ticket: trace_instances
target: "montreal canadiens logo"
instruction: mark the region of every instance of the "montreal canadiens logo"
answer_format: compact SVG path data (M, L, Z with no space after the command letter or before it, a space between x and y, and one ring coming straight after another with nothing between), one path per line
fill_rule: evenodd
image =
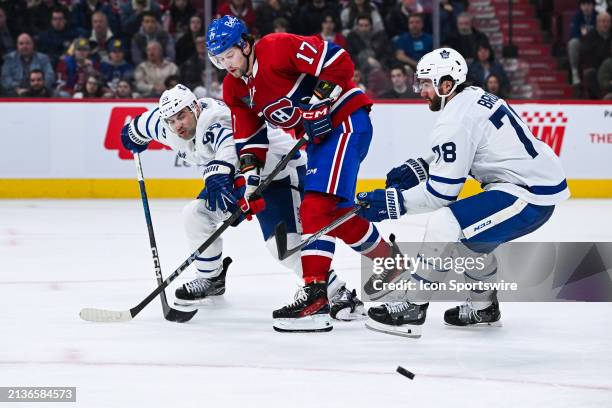
M284 97L270 104L263 109L263 114L267 120L278 127L289 128L296 126L299 122L301 118L301 111L293 105L290 99Z

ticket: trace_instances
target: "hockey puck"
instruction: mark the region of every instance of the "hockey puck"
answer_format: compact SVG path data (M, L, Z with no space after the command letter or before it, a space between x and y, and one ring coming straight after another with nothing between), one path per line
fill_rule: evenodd
M413 380L415 375L411 372L400 366L398 366L396 370L398 373L410 379L411 380Z

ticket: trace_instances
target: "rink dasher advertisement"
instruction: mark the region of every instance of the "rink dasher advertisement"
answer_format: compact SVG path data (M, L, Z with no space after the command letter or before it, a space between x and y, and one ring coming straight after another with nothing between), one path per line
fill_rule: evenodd
M26 180L31 183L48 181L53 179L72 180L75 186L86 181L90 183L134 180L134 167L130 153L122 147L119 134L121 127L135 116L157 105L152 101L98 101L94 103L71 101L33 102L24 101L17 103L13 100L0 102L3 119L2 124L3 148L0 154L0 179L3 184L3 197L18 197L17 192L11 192L12 186L11 180ZM609 195L612 178L612 166L604 165L612 155L612 104L542 103L526 103L514 102L512 106L537 137L549 144L560 157L569 181L589 181L602 183ZM410 158L428 155L428 138L436 118L436 113L430 112L423 103L392 103L382 102L374 105L371 114L374 127L374 137L367 157L360 170L359 180L382 181L389 168ZM142 157L147 179L196 181L200 177L199 170L181 160L176 154L159 144L153 144ZM154 194L163 198L165 188L160 188ZM601 194L601 187L594 188Z

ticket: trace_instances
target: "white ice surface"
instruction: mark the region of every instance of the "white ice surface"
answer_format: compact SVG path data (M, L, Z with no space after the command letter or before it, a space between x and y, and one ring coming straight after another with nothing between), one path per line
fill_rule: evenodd
M225 255L233 256L224 300L201 311L187 325L164 321L157 299L131 322L107 324L82 322L77 315L83 306L123 310L134 306L156 286L143 214L139 200L41 201L0 201L0 386L77 386L77 404L42 404L51 407L394 407L612 407L612 303L507 303L502 305L503 328L476 331L451 329L442 325L442 313L450 304L432 303L421 340L386 335L365 329L362 322L335 324L333 332L318 334L278 334L271 329L271 311L292 299L296 278L276 264L265 249L255 222L227 231ZM573 241L612 241L612 200L573 200L559 206L549 223L530 236L528 240ZM164 277L176 268L188 255L180 221L180 211L184 201L153 200L151 206ZM359 258L340 243L334 265L338 273L354 288L359 284ZM394 232L404 241L421 239L426 215L380 226L385 233ZM193 276L189 269L166 291L172 300L175 287ZM417 374L412 381L394 372L398 364ZM5 404L0 406L31 407L37 403Z

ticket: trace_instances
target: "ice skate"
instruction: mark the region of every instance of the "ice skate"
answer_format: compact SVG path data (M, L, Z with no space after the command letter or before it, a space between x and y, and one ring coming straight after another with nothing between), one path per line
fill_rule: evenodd
M273 312L273 329L280 332L322 332L331 331L333 327L329 316L330 308L327 296L327 282L313 282L299 289L295 296L295 301L284 307Z
M225 279L228 268L232 261L230 257L225 257L221 266L222 271L217 277L211 278L197 278L190 282L184 284L180 287L176 289L175 294L176 299L173 303L177 306L192 306L205 305L209 303L209 298L211 297L223 295L225 291Z
M333 319L345 321L364 319L366 315L363 302L358 298L355 290L349 290L344 286L342 286L329 301L330 305L330 315Z
M445 312L444 317L445 324L449 326L463 327L486 326L493 326L498 327L502 326L500 320L501 316L499 308L499 303L497 297L497 291L494 291L491 299L492 303L491 305L483 309L479 310L475 308L471 300L467 299L465 303L452 309L449 309Z
M401 302L397 303L387 303L377 307L373 307L368 310L368 319L366 323L366 327L372 330L394 335L416 338L421 337L421 328L426 318L427 309L429 304L419 305L408 302Z

